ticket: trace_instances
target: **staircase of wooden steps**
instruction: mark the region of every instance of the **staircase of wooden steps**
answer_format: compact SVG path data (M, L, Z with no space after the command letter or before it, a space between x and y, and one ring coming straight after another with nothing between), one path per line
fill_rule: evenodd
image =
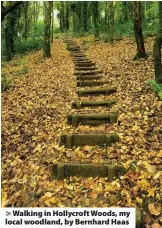
M92 88L83 89L75 90L79 98L82 96L107 96L117 92L117 88L107 87L102 87L105 85L102 74L104 72L98 68L95 63L88 58L84 52L75 41L71 40L64 40L67 46L67 49L70 53L70 55L75 65L75 70L74 74L76 77L76 85L79 87L94 87ZM60 163L53 165L53 178L60 180L67 178L71 176L84 177L108 177L108 181L113 181L114 178L124 174L126 171L121 164L116 165L112 164L93 164L85 163L87 164L77 163ZM60 145L72 149L76 147L82 147L87 145L92 146L111 146L111 144L116 142L119 140L119 136L116 133L112 134L106 134L97 133L93 134L71 134L61 135L60 140ZM67 115L67 123L77 128L80 124L83 125L100 125L106 123L112 124L117 122L117 114L109 112L103 113L83 113L77 114L79 113ZM97 107L101 106L110 107L117 102L114 100L107 100L107 98L99 101L95 101L89 100L90 101L79 100L72 102L72 109L81 110L87 107ZM139 228L142 220L140 211L136 209L136 224Z

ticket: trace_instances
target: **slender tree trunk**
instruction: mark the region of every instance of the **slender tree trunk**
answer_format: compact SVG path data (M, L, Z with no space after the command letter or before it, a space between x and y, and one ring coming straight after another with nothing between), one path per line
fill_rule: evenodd
M61 1L60 4L61 4L60 13L60 28L61 32L64 32L65 26L65 15L64 8L65 10L64 3L66 3Z
M115 8L115 2L111 1L108 2L109 6L109 28L110 38L110 42L113 43L114 35L114 22Z
M76 29L76 14L74 10L73 12L73 30L75 33Z
M82 24L83 19L82 15L83 17L82 12L82 7L83 5L81 1L80 0L77 4L76 10L77 18L77 30L78 32L82 30Z
M140 0L139 2L135 1L136 2L132 2L133 6L133 11L134 15L133 16L134 26L134 30L135 36L137 47L137 53L135 57L134 56L134 60L139 58L143 58L147 56L145 51L144 40L142 29L142 17L141 4Z
M105 19L105 26L106 24L109 28L108 17L108 11L109 13L108 8L108 1L105 1L105 10L104 8L105 12L105 16L104 21Z
M69 5L68 4L70 3L66 2L65 1L66 7L66 12L65 19L65 23L66 31L70 30L69 29Z
M17 15L16 11L13 10L13 11L9 13L6 17L5 26L5 37L6 53L6 60L9 61L12 59L12 55L14 52L14 46L15 32L16 16Z
M94 36L95 40L98 40L99 38L99 2L97 1L93 1L95 2L91 2L92 6L93 14L94 30Z
M51 16L52 2L48 1L45 1L43 2L44 6L44 10L45 14L44 19L44 39L43 54L44 58L47 58L51 56L51 52L50 37L51 33L50 35L51 18Z
M53 30L54 25L54 21L53 12L53 2L51 2L52 6L50 7L52 8L51 11L51 18L52 16L51 21L51 43L53 43L53 32L54 28Z
M6 53L6 61L10 61L12 58L12 50L11 39L10 39L12 34L11 33L9 19L10 21L10 14L6 16L6 19L7 21L5 25L5 39Z
M28 12L29 2L24 2L23 4L24 22L23 35L22 35L25 40L27 40L28 30Z
M83 28L84 32L87 32L88 30L88 19L87 15L88 7L87 8L88 4L85 0L83 3Z
M159 17L160 27L159 31L156 36L154 43L154 50L153 48L154 60L155 76L155 81L156 79L157 83L162 84L162 63L161 59L162 55L161 57L162 41L162 2L159 2Z

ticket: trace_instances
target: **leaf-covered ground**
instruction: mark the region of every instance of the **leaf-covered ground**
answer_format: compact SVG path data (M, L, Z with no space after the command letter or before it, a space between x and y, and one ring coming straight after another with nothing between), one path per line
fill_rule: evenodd
M162 192L160 188L162 181L162 104L150 88L146 81L154 78L153 60L151 55L153 39L149 38L146 42L146 49L149 55L147 60L132 61L136 50L135 42L131 39L127 39L110 44L100 42L88 43L87 55L104 71L103 76L107 83L106 87L118 87L117 93L110 96L90 97L81 98L87 100L115 99L117 103L109 109L104 107L78 110L71 109L71 102L78 99L76 92L76 83L74 73L74 66L69 54L61 40L55 40L52 49L52 58L43 61L41 51L18 57L2 68L2 72L13 82L11 88L2 94L2 206L46 207L102 207L119 206L137 207L143 212L146 227L161 227L162 222L161 207ZM51 173L51 165L57 162L92 163L122 163L128 169L128 173L110 183L106 178L80 178L72 177L68 180L60 181L52 180ZM86 146L82 148L68 149L59 146L59 138L61 133L75 133L83 133L102 132L106 133L115 132L119 134L121 140L108 148L103 148ZM75 128L66 124L66 115L72 113L103 112L112 111L118 114L118 123L111 126L107 124L96 127L82 126ZM83 39L76 40L81 44Z

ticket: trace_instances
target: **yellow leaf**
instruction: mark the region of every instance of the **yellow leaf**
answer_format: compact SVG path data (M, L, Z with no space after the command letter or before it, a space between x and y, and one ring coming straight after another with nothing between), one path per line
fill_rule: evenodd
M92 147L87 145L83 147L83 151L87 152L91 152L89 151L93 148Z
M139 126L135 125L132 127L133 132L134 131L138 131L139 130Z
M148 204L148 208L150 212L152 215L156 215L156 216L160 215L161 211L161 210L160 206L159 208L155 208L155 205L153 203L149 203L151 204Z
M138 180L137 182L137 186L141 188L141 189L146 191L149 187L150 186L147 180L143 179L142 180Z
M2 195L2 199L1 206L4 207L5 207L8 201L7 198L7 192L3 192Z
M47 192L46 191L45 196L50 197L52 197L53 194L51 192Z
M85 205L88 206L89 206L89 201L91 201L87 198L86 200L85 198Z
M157 189L155 187L148 190L148 195L146 196L150 197L150 196L154 197L155 193L155 192Z
M143 201L144 200L138 197L136 197L136 201L140 204L142 204Z
M57 198L55 197L53 197L48 200L52 203L56 203L57 202Z
M66 206L62 204L63 203L58 203L58 207L64 208Z
M160 171L158 172L157 172L153 178L154 179L156 179L160 177L161 173Z
M91 192L91 199L95 200L98 196L98 194L94 192Z
M134 161L133 160L129 160L125 163L122 163L125 169L128 169L130 164Z

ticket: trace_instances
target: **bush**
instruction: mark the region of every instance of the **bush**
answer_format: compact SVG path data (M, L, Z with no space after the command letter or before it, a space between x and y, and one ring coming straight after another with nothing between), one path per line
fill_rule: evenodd
M26 40L18 39L15 44L15 52L18 53L24 53L30 51L34 49L34 50L38 50L43 47L43 36L42 38L32 39L34 38L29 38Z
M162 84L158 84L155 80L149 80L148 82L151 86L153 91L156 93L158 93L158 95L162 101Z
M10 88L11 84L10 79L9 81L5 75L2 75L1 80L1 92L3 92Z

